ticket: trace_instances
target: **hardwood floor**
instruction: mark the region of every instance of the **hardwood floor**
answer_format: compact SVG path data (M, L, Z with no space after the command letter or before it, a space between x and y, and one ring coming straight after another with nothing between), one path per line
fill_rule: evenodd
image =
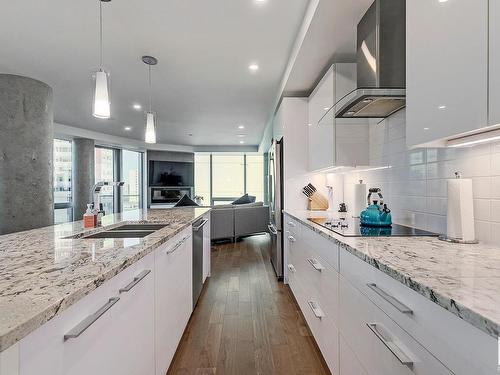
M268 256L269 237L264 235L245 238L239 242L212 246L212 274L205 286L197 306L186 329L168 374L266 374L330 374L288 287L277 281Z

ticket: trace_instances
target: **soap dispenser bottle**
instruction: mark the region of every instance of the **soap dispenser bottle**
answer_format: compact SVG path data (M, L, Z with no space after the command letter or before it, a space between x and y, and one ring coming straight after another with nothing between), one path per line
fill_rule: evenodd
M94 228L96 224L96 217L93 211L93 205L91 204L87 204L87 209L83 216L84 226L84 228Z

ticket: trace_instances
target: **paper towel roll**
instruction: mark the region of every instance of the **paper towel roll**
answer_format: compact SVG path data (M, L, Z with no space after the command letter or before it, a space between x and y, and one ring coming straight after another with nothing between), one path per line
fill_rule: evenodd
M447 205L447 235L449 238L458 239L465 241L471 241L475 240L474 218L473 207L473 200L472 179L466 179L456 178L447 181L447 192L448 196Z
M354 185L354 200L351 212L352 217L359 217L361 212L367 207L367 200L366 185L365 183L364 185L362 180L360 180L360 183Z

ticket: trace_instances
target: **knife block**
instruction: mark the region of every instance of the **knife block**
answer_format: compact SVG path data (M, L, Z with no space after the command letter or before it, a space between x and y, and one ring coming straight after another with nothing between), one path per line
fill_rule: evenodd
M316 192L312 196L308 198L308 202L307 209L313 211L324 211L328 210L329 207L328 200L322 196L322 195Z

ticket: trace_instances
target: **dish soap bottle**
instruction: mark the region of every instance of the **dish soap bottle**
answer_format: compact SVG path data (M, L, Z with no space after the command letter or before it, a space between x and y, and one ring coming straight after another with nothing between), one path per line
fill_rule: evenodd
M96 223L96 217L93 211L92 204L87 204L87 209L83 216L84 226L84 228L94 228Z

